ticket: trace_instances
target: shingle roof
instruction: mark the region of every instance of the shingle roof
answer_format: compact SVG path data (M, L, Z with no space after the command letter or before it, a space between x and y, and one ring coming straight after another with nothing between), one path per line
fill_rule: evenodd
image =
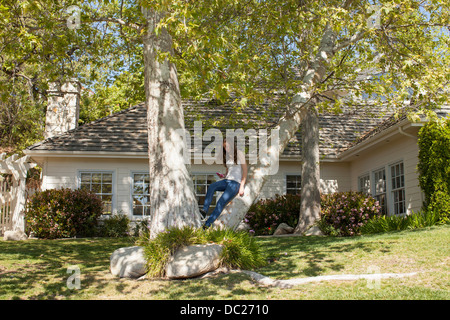
M385 117L383 121L382 121L376 126L372 129L362 135L349 144L346 149L350 149L350 148L354 147L360 143L371 138L381 132L387 129L404 120L408 118L407 114L412 110L408 108L404 108L395 114L390 115ZM440 118L444 118L450 116L450 106L444 106L439 109L435 109L436 116ZM425 116L424 118L421 120L425 120Z
M145 105L142 103L120 112L84 125L58 136L47 139L27 148L29 150L55 152L66 151L97 152L113 152L117 153L124 152L147 153L147 134L146 111ZM373 116L373 110L368 110L364 108L360 108L346 111L342 114L322 113L319 118L320 132L320 148L321 156L327 158L336 158L340 152L349 146L360 137L377 127L384 119ZM260 109L247 107L238 117L231 106L221 105L209 106L204 104L200 105L186 100L184 106L186 129L193 131L193 121L205 118L216 120L220 123L217 127L223 132L226 127L236 129L241 127L245 130L250 127L257 129L266 127L275 124L276 120L282 114L282 110L277 110L271 119L260 119ZM301 135L300 130L287 146L283 154L285 156L297 158L301 156ZM204 146L208 145L211 141L204 141ZM204 126L204 131L209 127Z

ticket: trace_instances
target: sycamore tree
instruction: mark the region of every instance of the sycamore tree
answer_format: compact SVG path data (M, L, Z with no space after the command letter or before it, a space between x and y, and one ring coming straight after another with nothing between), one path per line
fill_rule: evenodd
M272 110L282 113L273 129L279 132L277 144L269 142L271 156L279 155L303 123L302 203L297 233L305 230L319 217L319 194L318 113L324 110L333 110L338 114L343 104L349 106L361 104L361 100L370 97L372 106L383 105L399 112L406 107L417 112L430 110L448 101L444 90L450 78L448 48L449 9L444 1L420 1L406 0L366 2L345 0L311 1L218 0L214 1L162 0L42 1L20 1L17 38L31 37L36 46L31 45L28 52L42 52L53 58L53 64L46 63L50 74L58 74L56 66L63 65L69 76L91 81L93 85L114 80L118 74L132 73L134 80L139 72L143 73L148 126L151 218L150 227L152 237L170 226L201 225L188 163L183 162L183 140L180 134L184 128L182 97L216 99L222 101L233 98L236 111L244 112L249 105L271 105L261 113L263 117L273 117ZM235 228L260 192L270 172L270 163L260 162L250 168L244 197L237 197L217 221L218 225ZM12 49L3 61L20 62ZM0 9L14 17L12 7L3 2Z
M207 94L223 99L231 95L237 97L238 107L245 110L245 106L269 100L285 113L273 129L279 130L279 149L271 151L280 154L303 122L302 204L297 232L303 232L317 220L320 210L318 132L318 111L333 110L338 113L345 102L346 107L360 106L362 100L369 98L371 107L383 106L399 113L407 109L416 113L425 112L447 102L446 87L449 80L449 7L442 1L343 1L215 1L211 3L176 1L163 9L165 16L158 27L167 29L172 36L175 55L165 56L180 68L179 78L193 94ZM230 208L219 219L218 224L234 227L241 221L246 211L258 195L267 177L267 166L260 164L251 168L244 198L237 197Z

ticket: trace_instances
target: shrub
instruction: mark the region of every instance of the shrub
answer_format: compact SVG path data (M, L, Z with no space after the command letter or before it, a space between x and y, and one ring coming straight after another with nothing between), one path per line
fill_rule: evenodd
M100 236L107 237L125 237L129 235L129 228L130 220L127 215L121 214L117 214L109 217L103 220L100 226L100 230L99 232Z
M361 234L367 234L380 233L394 231L398 231L408 229L414 229L433 226L434 225L443 223L440 214L434 211L426 211L428 210L416 213L406 216L382 216L373 218L368 221L361 229Z
M223 250L221 256L221 264L233 268L238 268L251 269L264 265L265 259L259 246L254 238L245 232L237 232L229 230L221 230L209 229L205 230L188 227L182 228L170 228L164 232L159 233L154 239L149 239L146 235L140 237L137 244L144 247L144 254L147 261L147 274L152 277L164 277L165 267L171 255L173 255L178 248L188 245L214 243L223 245Z
M380 207L378 201L371 197L360 192L341 192L330 194L321 195L321 218L318 224L322 231L326 234L338 236L348 236L359 235L361 232L361 227L372 218L380 215Z
M95 234L98 220L102 213L103 204L100 198L95 194L85 190L59 189L50 189L43 191L37 192L32 196L27 205L26 219L28 231L34 232L37 237L51 239L57 238L72 237L78 235L91 236Z
M293 227L297 225L300 207L300 195L295 195L287 194L285 195L276 195L276 197L272 199L262 199L253 204L249 209L244 219L245 222L249 224L251 233L258 235L267 235L272 234L280 223L285 223Z
M443 221L450 219L450 125L450 119L436 119L425 124L419 132L419 138L418 142L419 150L419 161L418 165L419 179L420 186L425 195L424 209L428 211L432 211L440 215Z
M149 229L148 227L149 219L143 219L141 220L136 222L134 227L133 230L133 236L137 237L144 236L148 238L149 236Z
M335 236L350 236L360 234L360 229L370 218L380 215L380 207L377 201L373 198L362 193L349 191L323 195L321 197L321 218L317 224L324 234ZM251 206L245 217L245 221L250 225L250 232L260 235L264 235L273 234L276 228L279 224L284 222L293 227L297 226L300 209L300 195L293 195L287 194L282 196L278 195L272 199L264 199L257 202Z

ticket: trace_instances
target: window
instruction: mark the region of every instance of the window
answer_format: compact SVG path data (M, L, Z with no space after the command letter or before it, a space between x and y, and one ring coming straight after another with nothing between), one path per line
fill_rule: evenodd
M214 174L194 174L193 177L194 186L194 190L196 194L199 207L201 207L202 208L205 201L206 194L208 186L216 181L216 175ZM212 201L210 206L209 213L214 209L217 200L216 197L213 197Z
M386 179L385 170L384 168L373 172L375 188L374 191L374 197L379 203L381 207L381 213L385 215L387 213L386 194Z
M103 210L103 214L111 214L112 212L113 184L112 186L112 172L80 172L80 188L84 190L88 190L93 192L100 196L103 202L104 206Z
M391 174L391 181L393 201L394 214L398 215L405 214L406 212L405 200L404 169L403 162L390 166Z
M368 174L358 178L358 184L359 191L364 193L366 194L370 194L370 178L369 174Z
M133 215L145 217L150 215L150 207L149 174L147 173L135 173L131 176L133 177L132 188L132 209Z
M286 194L300 194L301 190L301 175L286 175Z

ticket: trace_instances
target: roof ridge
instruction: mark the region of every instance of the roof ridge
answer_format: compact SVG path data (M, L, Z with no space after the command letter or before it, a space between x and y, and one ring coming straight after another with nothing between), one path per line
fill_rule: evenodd
M144 104L144 102L135 105L128 108L107 116L100 118L77 127L73 129L71 129L63 133L47 138L32 145L26 148L30 150L39 146L47 142L66 137L77 131L109 119L120 115L130 111L136 109Z
M132 110L142 106L146 102L142 102L140 103L135 105L128 108L112 114L95 120L82 125L83 126L78 126L78 127L68 131L66 132L74 131L80 128L83 128L87 126L91 126L92 125L109 119L120 115L128 112Z

